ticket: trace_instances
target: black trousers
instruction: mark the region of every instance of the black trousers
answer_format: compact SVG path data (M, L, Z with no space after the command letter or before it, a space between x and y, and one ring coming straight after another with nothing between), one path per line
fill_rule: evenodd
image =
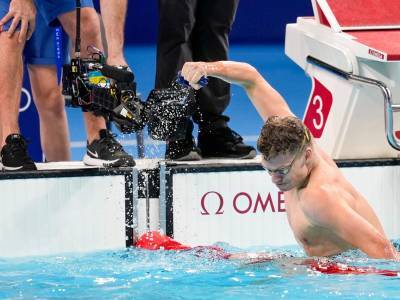
M188 61L215 61L228 59L229 34L234 21L239 0L159 0L159 32L157 48L156 79L156 88L164 88L169 87L172 81L176 78L177 72L181 70L184 63ZM230 84L215 78L209 78L209 85L196 92L197 101L199 105L199 112L193 116L194 121L199 124L200 128L210 126L214 127L225 126L228 118L222 115L230 101Z

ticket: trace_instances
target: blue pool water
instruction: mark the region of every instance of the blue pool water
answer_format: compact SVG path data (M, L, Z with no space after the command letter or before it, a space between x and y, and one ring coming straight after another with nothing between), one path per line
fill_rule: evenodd
M152 251L135 249L101 252L86 254L28 258L0 259L0 299L7 299L400 299L400 277L388 277L377 275L328 275L308 270L305 266L298 265L286 259L258 264L247 264L242 261L233 261L206 257L199 257L190 251L177 252L171 251ZM335 258L340 262L357 266L373 266L377 268L395 270L400 269L400 263L390 261L369 259L357 251L352 251ZM249 249L255 251L264 250L271 252L288 254L300 258L305 256L297 246L281 248L265 248ZM241 251L230 247L222 245L228 251Z

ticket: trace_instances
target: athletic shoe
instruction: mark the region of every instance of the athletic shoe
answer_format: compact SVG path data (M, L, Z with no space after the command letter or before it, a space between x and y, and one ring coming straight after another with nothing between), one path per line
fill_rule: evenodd
M198 145L204 158L227 158L250 159L256 157L256 151L254 147L247 145L243 143L243 138L239 134L232 130L228 127L223 127L208 131L204 130L200 130L198 137Z
M19 134L9 134L6 139L6 143L1 150L1 160L4 170L9 171L30 171L37 170L36 165L28 154L28 150L27 143L23 136Z
M202 159L200 149L196 147L193 137L188 138L180 140L174 141L168 141L166 147L166 151L165 158L170 160L185 161L197 161Z
M107 130L102 128L99 133L100 138L87 145L87 152L82 161L87 165L91 166L114 167L131 167L135 166L135 162L132 156L126 153L123 148L121 144L116 140L114 135Z

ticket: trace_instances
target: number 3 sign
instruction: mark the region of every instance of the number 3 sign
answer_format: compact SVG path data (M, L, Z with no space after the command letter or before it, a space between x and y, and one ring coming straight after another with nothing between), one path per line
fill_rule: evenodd
M312 134L316 138L320 138L322 135L332 104L333 98L331 92L315 78L313 78L314 83L314 87L313 92L310 99L304 119L304 123L309 129Z

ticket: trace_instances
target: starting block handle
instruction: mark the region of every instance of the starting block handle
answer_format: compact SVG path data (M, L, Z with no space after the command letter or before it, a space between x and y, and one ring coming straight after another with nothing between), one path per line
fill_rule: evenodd
M400 140L396 138L393 127L393 113L400 111L400 105L393 104L392 99L392 95L391 91L384 82L380 81L370 78L352 74L351 72L347 72L337 68L327 63L310 56L307 57L307 62L314 65L318 66L331 72L345 79L354 81L374 86L379 88L382 93L384 98L385 118L385 130L387 139L391 147L400 152Z

